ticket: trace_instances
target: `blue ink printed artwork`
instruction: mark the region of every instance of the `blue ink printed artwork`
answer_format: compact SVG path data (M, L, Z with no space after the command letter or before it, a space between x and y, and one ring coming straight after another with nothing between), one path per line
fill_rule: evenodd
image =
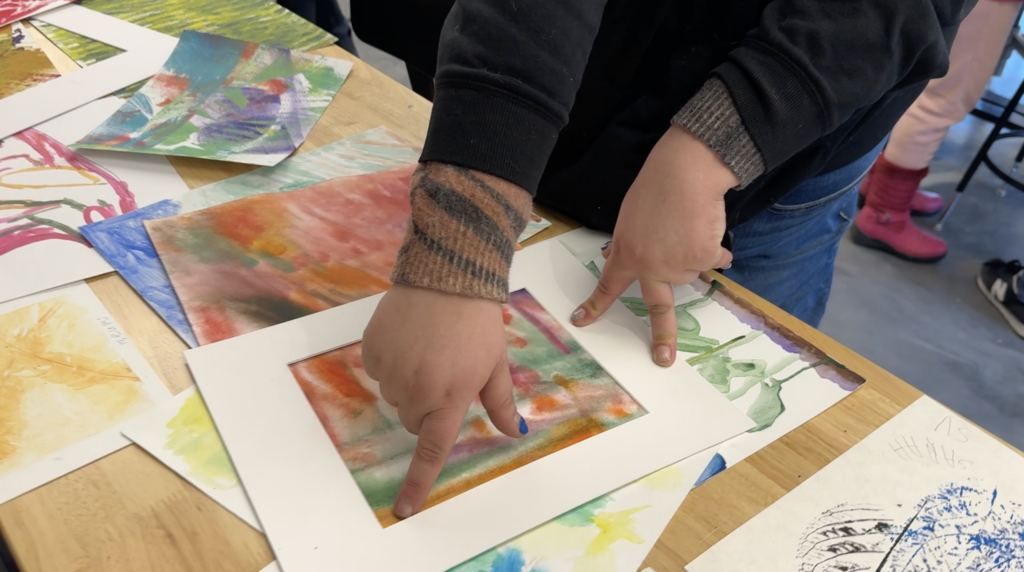
M80 227L81 231L94 247L115 269L191 348L198 344L186 317L184 311L144 226L144 221L165 218L179 214L182 206L177 201L164 200L123 215Z
M949 484L923 501L916 516L907 524L879 569L882 572L926 572L937 571L970 572L1024 572L1024 508L1020 503L1001 498L998 489L988 489L959 484Z
M904 509L865 504L843 504L824 512L809 525L797 548L798 572L1024 572L1024 504L1001 497L998 489L964 484L949 484L918 502L911 517L894 518L894 512L906 513Z

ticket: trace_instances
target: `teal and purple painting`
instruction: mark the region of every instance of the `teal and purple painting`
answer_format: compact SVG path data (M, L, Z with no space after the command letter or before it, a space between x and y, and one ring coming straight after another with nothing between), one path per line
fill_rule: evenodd
M71 147L194 157L268 166L278 164L301 145L342 86L352 66L351 62L241 41L210 34L186 31L163 68L110 118Z

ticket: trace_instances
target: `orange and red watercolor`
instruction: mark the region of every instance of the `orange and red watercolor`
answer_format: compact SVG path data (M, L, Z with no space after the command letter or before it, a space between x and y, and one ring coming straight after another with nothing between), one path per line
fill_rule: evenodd
M527 464L643 415L645 411L525 289L513 293L509 304L504 307L509 359L517 407L528 423L530 434L522 439L511 439L494 428L478 401L471 406L458 441L426 503L429 507ZM291 365L292 372L381 523L386 526L395 522L390 508L411 460L417 437L407 432L397 417L397 411L380 398L377 383L366 375L361 358L361 344L355 344Z

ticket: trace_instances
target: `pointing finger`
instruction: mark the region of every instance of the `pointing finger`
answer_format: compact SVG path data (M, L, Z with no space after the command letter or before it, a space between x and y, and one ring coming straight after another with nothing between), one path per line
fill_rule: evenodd
M506 359L502 360L495 369L491 377L480 393L481 401L495 427L503 433L511 437L520 438L528 432L527 424L519 414L515 404L512 388L512 380Z
M457 439L468 408L468 403L461 407L435 410L423 417L419 432L418 442L405 480L396 498L394 513L400 519L408 518L421 509L440 473Z
M673 364L676 356L677 334L677 322L674 305L674 296L671 284L661 281L642 279L640 285L643 297L649 313L653 337L653 359L659 365L666 367Z
M625 290L635 281L635 277L630 273L621 270L613 254L608 260L604 267L596 288L589 298L573 312L571 317L572 323L578 326L585 326L591 324L604 314Z

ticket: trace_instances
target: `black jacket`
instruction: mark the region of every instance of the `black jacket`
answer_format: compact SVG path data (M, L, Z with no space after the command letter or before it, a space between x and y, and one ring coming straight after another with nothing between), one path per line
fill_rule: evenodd
M435 103L422 160L452 163L500 176L536 194L536 200L599 230L612 231L621 201L654 144L668 127L671 117L714 75L726 84L746 130L760 153L767 171L746 187L727 194L728 223L731 228L765 210L805 180L849 164L876 146L931 79L945 74L953 36L975 0L457 0L442 30L437 70Z

